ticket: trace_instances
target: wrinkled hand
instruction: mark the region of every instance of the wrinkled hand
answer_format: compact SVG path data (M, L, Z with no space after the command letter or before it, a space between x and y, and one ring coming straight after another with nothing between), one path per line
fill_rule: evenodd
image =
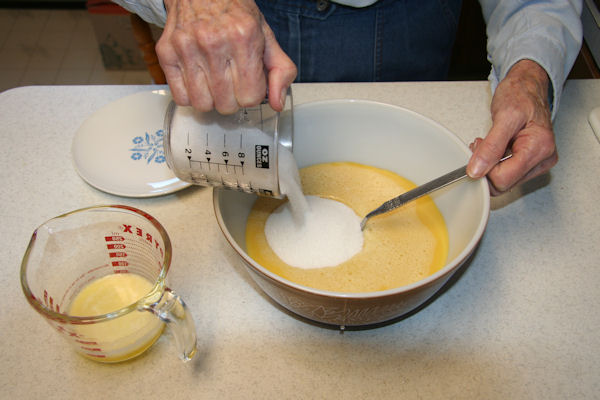
M548 101L549 78L544 70L535 62L528 60L521 60L513 66L505 78L499 84L493 96L491 107L492 126L485 139L477 138L470 146L473 151L467 170L470 177L477 178L487 175L490 183L490 191L492 195L498 195L525 181L547 172L556 164L558 160ZM498 165L499 160L508 149L514 155Z
M203 112L214 109L223 114L234 113L238 108L257 105L265 98L268 84L269 102L273 110L282 111L285 99L285 92L296 76L296 67L280 47L267 23L253 0L165 0L167 19L163 33L156 46L156 51L176 103L180 105L190 105Z

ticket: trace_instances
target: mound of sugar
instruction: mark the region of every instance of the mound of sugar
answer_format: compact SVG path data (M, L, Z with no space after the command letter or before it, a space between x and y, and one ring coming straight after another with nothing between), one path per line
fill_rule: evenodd
M280 259L289 265L300 268L318 268L335 266L349 259L362 250L363 236L360 226L360 218L348 207L341 202L316 196L306 196L308 208L304 213L302 223L296 224L288 201L279 207L268 217L265 227L265 235L270 246Z

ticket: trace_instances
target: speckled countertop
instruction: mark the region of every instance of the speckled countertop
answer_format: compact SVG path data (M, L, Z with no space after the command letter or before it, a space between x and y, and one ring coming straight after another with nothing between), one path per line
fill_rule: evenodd
M151 90L150 86L67 86L17 88L0 94L0 160L2 229L2 271L3 309L0 315L0 397L9 399L36 398L155 398L182 399L390 398L533 399L598 398L600 391L600 269L600 184L600 146L587 121L588 112L600 105L600 81L568 81L555 127L561 160L550 174L494 200L487 231L476 254L435 300L410 317L376 329L340 332L310 324L283 311L258 289L223 238L213 214L211 189L192 187L171 195L149 199L120 198L89 187L75 172L70 155L72 137L82 122L102 105L135 92ZM18 281L20 261L33 229L45 220L66 211L90 205L120 203L138 207L155 216L167 229L175 247L170 278L171 285L185 298L196 320L200 356L191 364L180 363L166 335L144 355L132 361L114 365L98 364L78 356L27 304ZM329 98L369 99L403 106L434 119L468 142L488 130L490 93L486 82L450 82L442 83L310 84L294 86L295 104Z

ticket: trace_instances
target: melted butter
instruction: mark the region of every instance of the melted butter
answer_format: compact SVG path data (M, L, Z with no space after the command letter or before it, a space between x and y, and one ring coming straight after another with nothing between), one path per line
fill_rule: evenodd
M93 342L93 345L82 344L80 354L97 361L108 362L116 362L131 358L142 353L156 341L162 332L163 328L163 323L151 313L146 311L135 311L104 321L90 324L78 325L75 329L84 342ZM69 308L69 314L73 316L95 316L113 312L134 303L151 291L154 284L139 275L129 273L107 275L92 282L83 288L74 299Z

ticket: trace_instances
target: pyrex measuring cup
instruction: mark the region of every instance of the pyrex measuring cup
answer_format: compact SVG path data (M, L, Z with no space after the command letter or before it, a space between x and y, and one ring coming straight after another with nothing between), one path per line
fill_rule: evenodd
M100 362L116 362L133 358L148 349L158 338L166 325L171 328L180 357L185 361L190 360L196 352L196 334L193 320L182 299L166 286L166 279L171 260L171 245L169 237L160 223L150 215L136 208L120 205L92 207L74 211L49 220L34 231L21 265L21 282L24 293L30 304L83 356ZM100 312L86 313L91 310Z
M232 115L222 115L215 111L209 112L200 112L190 107L181 107L171 102L166 111L164 127L165 135L164 141L165 155L167 163L177 177L184 181L203 186L220 186L250 193L257 193L264 196L282 197L279 185L278 167L279 153L282 146L291 152L293 137L292 96L288 90L284 111L279 113L272 110L267 101L263 101L259 106L242 109Z

